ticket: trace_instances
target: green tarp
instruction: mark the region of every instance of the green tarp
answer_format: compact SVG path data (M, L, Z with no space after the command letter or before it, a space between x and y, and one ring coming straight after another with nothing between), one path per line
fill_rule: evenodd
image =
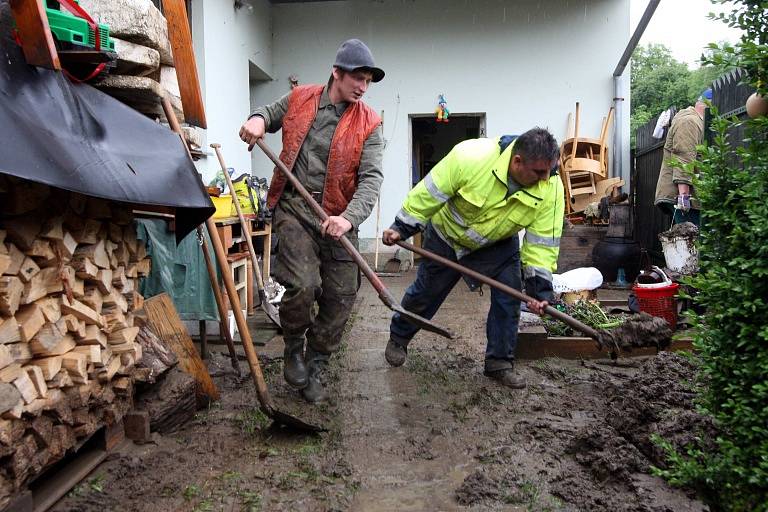
M137 219L137 238L146 242L147 252L152 261L151 273L139 283L139 291L146 299L164 292L170 295L182 320L212 320L217 321L219 317L213 292L210 283L201 246L198 242L196 229L188 235L176 246L175 234L167 229L167 222L159 219ZM210 251L213 247L204 225L203 229ZM217 278L221 277L217 267ZM215 257L211 252L211 256L215 261Z

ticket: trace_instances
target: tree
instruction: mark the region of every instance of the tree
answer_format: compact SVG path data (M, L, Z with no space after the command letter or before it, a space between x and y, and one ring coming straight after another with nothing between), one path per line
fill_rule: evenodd
M693 104L702 91L709 87L713 80L732 67L733 63L726 58L728 45L711 45L707 52L703 57L708 64L695 70L690 70L687 65L674 59L669 48L660 44L639 45L633 53L631 68L631 85L632 103L630 117L632 139L631 143L634 148L635 131L654 117L670 107L674 107L679 110Z

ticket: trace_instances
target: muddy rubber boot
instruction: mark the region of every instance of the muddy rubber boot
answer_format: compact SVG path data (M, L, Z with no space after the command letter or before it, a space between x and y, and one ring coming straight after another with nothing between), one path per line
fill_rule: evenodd
M308 385L300 391L306 401L310 403L320 403L328 400L329 395L325 387L325 374L327 369L328 359L329 356L315 351L308 347L307 352Z
M393 367L398 367L403 365L407 356L407 347L398 344L390 338L386 347L385 356L386 361Z
M285 346L284 349L284 370L283 372L285 381L291 386L297 389L302 389L306 387L308 383L308 373L304 358L304 336L292 337L284 337Z
M526 382L524 378L515 373L512 368L495 371L484 371L484 375L498 382L503 385L512 389L522 389L526 387Z

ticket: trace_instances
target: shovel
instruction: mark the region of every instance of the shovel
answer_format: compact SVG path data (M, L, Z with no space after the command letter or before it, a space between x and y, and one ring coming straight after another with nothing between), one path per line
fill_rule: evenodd
M526 303L535 300L520 291L461 265L453 261L406 242L398 241L397 245L415 253L439 263L510 295L515 298ZM603 350L607 345L610 349L611 356L615 358L615 354L619 351L619 347L612 334L604 330L598 331L567 314L549 305L544 309L545 313L579 331L597 342L599 350Z
M261 308L267 316L277 327L281 327L280 322L278 309L275 305L269 302L265 292L264 283L260 267L252 241L250 234L249 226L242 213L239 201L235 193L233 184L220 150L221 145L217 143L209 144L215 151L231 194L239 219L243 233L246 239L248 249L257 281L257 285Z
M207 218L206 225L214 248L215 254L221 268L226 290L232 305L235 318L247 359L254 381L261 410L277 424L284 425L305 432L314 433L326 431L327 429L307 423L297 418L276 409L272 401L267 388L245 318L242 312L238 295L222 243L212 218ZM191 156L181 134L181 128L168 98L163 96L161 100L164 112L173 131L177 133L191 161ZM217 304L221 309L223 304L221 296L217 295Z
M396 300L381 280L370 267L346 236L341 236L339 242L350 255L377 292L381 301L391 310L400 314L403 318L422 329L433 332L450 339L454 337L452 332L435 324L431 321L404 309ZM268 157L272 160L279 170L283 173L294 188L314 211L323 222L329 217L322 208L296 178L268 147L262 139L257 139L257 144Z

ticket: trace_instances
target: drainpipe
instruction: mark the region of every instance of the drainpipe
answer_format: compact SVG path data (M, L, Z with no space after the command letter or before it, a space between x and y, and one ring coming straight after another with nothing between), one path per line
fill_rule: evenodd
M613 73L614 91L614 107L615 111L613 145L614 148L612 162L613 168L613 176L621 177L625 182L628 190L630 187L630 181L629 170L623 168L622 161L623 135L622 130L624 113L623 112L623 103L625 98L622 96L623 88L623 73L630 59L632 54L661 0L650 0L633 34L628 43L622 56Z

